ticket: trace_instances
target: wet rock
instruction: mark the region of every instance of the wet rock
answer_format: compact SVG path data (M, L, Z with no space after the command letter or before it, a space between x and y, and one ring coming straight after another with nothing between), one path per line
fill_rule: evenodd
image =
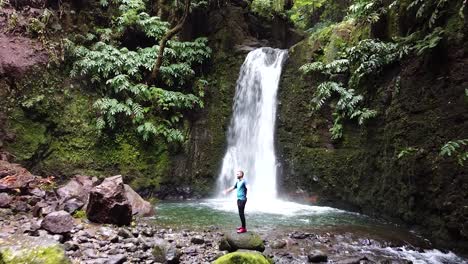
M312 263L327 262L328 260L328 256L323 252L319 250L313 250L315 251L311 251L308 255L308 261Z
M67 212L63 211L59 211L48 214L41 223L41 227L50 232L56 234L60 234L70 232L73 228L75 224L74 221L73 217Z
M226 244L230 246L230 249L225 249L230 251L230 252L234 251L238 249L243 249L254 250L262 252L266 249L265 248L263 241L260 236L252 232L248 232L240 234L234 232L230 232L232 233L227 233L221 241L225 239L227 242L220 242L220 246L220 250L225 250L221 248L221 244L223 244L223 248Z
M202 236L198 235L196 236L195 236L191 238L191 242L194 244L203 244L205 241Z
M126 197L123 181L121 175L111 177L107 178L99 185L90 190L88 205L86 211L88 220L98 223L107 223L119 225L130 225L132 218L132 209L130 204Z
M290 234L291 239L292 238L297 239L304 239L308 237L310 235L305 233L304 233L296 231Z
M270 247L274 249L280 249L285 247L287 243L285 242L287 241L281 240L276 240L271 243Z
M6 193L0 193L0 208L6 208L10 207L10 205L12 201L12 197Z
M126 196L132 208L132 213L133 215L144 216L151 216L155 215L155 210L153 206L147 201L146 201L137 193L129 186L126 183L124 186Z
M167 263L173 264L174 263L179 263L181 255L182 255L179 249L176 248L175 245L169 243L161 239L155 239L155 244L152 251L153 256L156 262Z

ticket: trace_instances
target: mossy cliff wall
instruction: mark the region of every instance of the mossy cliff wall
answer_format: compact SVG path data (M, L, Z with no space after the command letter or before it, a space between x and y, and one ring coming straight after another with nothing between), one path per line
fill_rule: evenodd
M162 198L181 198L207 196L214 190L216 178L224 155L226 132L232 109L232 102L239 70L248 51L258 46L290 46L292 41L298 38L289 28L286 22L277 19L273 22L264 23L250 13L248 7L243 3L224 3L201 10L195 10L190 16L180 37L185 40L201 36L208 37L210 46L213 51L211 60L201 67L202 77L209 81L204 100L205 108L186 113L183 128L188 140L182 145L170 144L159 138L145 142L131 130L124 127L101 133L95 128L95 114L93 104L98 96L91 88L85 87L78 81L70 78L67 63L47 68L44 63L23 70L21 75L14 75L7 72L0 77L1 106L0 113L0 147L12 154L16 162L20 162L35 173L43 175L54 175L59 180L66 180L70 175L79 174L102 177L121 173L125 180L138 190L147 195L156 195ZM64 9L65 15L71 20L70 24L82 24L81 19L95 12L92 8L83 7L77 10ZM84 32L94 25L91 18L87 28L81 28ZM68 28L67 35L76 33L74 28ZM275 34L282 36L280 40L276 39Z
M411 225L419 226L438 242L444 240L444 245L468 249L468 176L465 167L460 166L454 158L440 157L440 147L450 140L466 138L468 126L467 98L464 93L468 83L466 72L468 65L466 38L460 36L451 38L439 47L420 57L412 56L405 59L398 65L387 66L380 74L367 79L359 92L364 94L366 106L378 110L378 116L360 128L354 120L345 122L342 140L332 141L329 130L333 123L331 110L326 107L317 113L312 113L310 101L315 90L322 80L319 76L301 76L299 67L321 56L328 56L339 41L324 45L319 35L303 41L291 48L280 85L277 130L277 142L279 157L282 162L281 179L283 191L291 195L305 194L318 196L319 203L336 205L345 202L368 214L398 218ZM353 37L371 34L370 28L350 27L343 36L343 25L330 33L333 39L351 42ZM412 147L412 152L399 158L398 153Z

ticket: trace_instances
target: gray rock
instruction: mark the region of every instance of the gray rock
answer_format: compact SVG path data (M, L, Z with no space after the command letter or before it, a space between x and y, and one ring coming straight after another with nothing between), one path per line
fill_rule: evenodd
M121 264L127 261L127 256L123 254L119 254L115 255L114 255L110 257L109 257L106 263L107 264Z
M202 236L198 235L196 236L195 236L191 238L191 242L194 244L203 244L205 241Z
M74 221L73 217L68 213L64 211L59 211L48 214L41 223L41 227L50 232L54 234L61 234L70 232L73 228L75 224Z
M137 193L129 186L125 184L124 187L126 196L132 208L132 213L133 215L144 216L151 216L155 215L155 210L153 206L147 201L146 201Z
M29 189L29 193L37 197L41 197L41 198L45 197L46 193L45 191L38 188L34 188L30 190Z
M67 251L74 251L78 249L78 245L71 241L66 241L64 244L64 249Z
M271 243L270 247L274 249L280 249L285 247L287 243L285 242L287 241L281 240L276 240Z
M124 238L132 238L134 237L132 233L128 229L124 228L120 228L117 234L121 237Z
M154 244L155 244L152 251L153 255L154 258L156 262L166 263L173 264L179 263L181 255L182 255L179 249L176 248L175 245L169 243L161 239L156 239Z
M224 249L226 242L220 242L220 250L227 250L231 252L240 249L254 250L262 252L266 249L265 248L263 241L260 236L252 232L248 232L239 234L232 232L226 234L222 240L226 240L228 245L230 246L230 249ZM221 247L221 243L223 244L223 249Z
M10 205L12 201L12 197L6 193L0 193L0 208L6 208L10 207Z
M63 204L63 209L71 214L73 213L84 206L84 202L81 201L75 198L73 198L65 202L64 206Z
M319 250L313 250L315 251L311 251L308 255L308 261L313 263L326 262L328 261L328 256L323 252Z

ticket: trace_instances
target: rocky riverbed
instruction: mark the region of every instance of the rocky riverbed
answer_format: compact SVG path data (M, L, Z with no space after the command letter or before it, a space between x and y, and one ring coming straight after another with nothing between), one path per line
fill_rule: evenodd
M0 263L45 263L49 264L76 263L149 263L231 263L235 259L251 263L317 263L321 262L338 263L467 263L466 261L450 252L431 250L427 241L414 237L410 238L394 237L389 234L382 235L367 232L344 226L338 228L313 230L276 228L262 229L253 227L253 231L238 235L232 226L223 225L188 228L161 225L153 206L142 198L128 186L124 184L120 176L115 176L100 180L85 176L76 176L65 184L59 187L52 178L44 178L34 175L19 165L0 160ZM181 209L176 213L183 214Z
M69 232L64 234L52 234L42 228L44 220L25 213L15 213L9 209L1 209L0 214L0 244L4 247L14 248L18 245L23 244L35 246L47 245L63 249L64 255L74 263L211 263L221 256L235 249L225 244L236 244L237 248L247 248L260 250L264 249L262 253L276 263L314 263L318 262L343 263L432 263L414 261L409 253L430 254L430 252L418 247L412 246L403 242L387 241L381 241L342 231L319 233L310 233L298 231L290 233L285 233L281 231L274 231L266 233L258 233L260 240L261 246L257 248L259 241L252 239L243 242L239 237L250 235L246 234L239 235L224 231L215 225L202 230L176 230L158 227L152 218L138 219L130 226L124 228L113 225L93 224L86 219L72 218L73 229ZM440 263L464 263L462 259L454 258L453 254L445 252L432 252L433 257L439 256ZM399 256L395 253L390 254L391 251L403 253ZM253 238L258 236L253 233L249 233Z

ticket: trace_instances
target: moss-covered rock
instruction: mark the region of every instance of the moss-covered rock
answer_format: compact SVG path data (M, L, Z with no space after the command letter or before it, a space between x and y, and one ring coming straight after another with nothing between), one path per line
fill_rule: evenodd
M239 249L254 250L262 252L265 250L264 242L258 234L249 231L249 232L239 234L235 232L226 233L224 238L220 242L220 250L227 250L231 252L235 251Z
M1 258L5 264L15 264L19 263L38 264L64 264L71 263L65 255L65 251L57 246L52 246L48 247L39 247L32 249L22 250L13 252L12 250L6 250L0 251Z
M64 249L55 241L47 239L20 235L13 235L4 239L0 239L0 263L11 264L23 263L34 264L64 264L71 263L69 259L66 257Z
M270 260L260 253L250 252L234 252L225 255L221 257L214 261L214 264L268 264L272 263Z

